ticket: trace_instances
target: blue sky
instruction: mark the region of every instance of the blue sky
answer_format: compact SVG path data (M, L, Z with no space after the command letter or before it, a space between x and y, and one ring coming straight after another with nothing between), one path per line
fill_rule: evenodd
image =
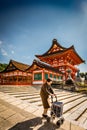
M35 59L35 55L38 54L42 54L48 50L52 44L52 41L55 37L61 45L65 47L69 47L73 44L77 52L86 62L86 64L82 64L77 67L80 69L80 72L87 72L87 53L86 55L87 49L87 0L0 0L0 63L9 63L10 58L11 59L31 65L33 60Z

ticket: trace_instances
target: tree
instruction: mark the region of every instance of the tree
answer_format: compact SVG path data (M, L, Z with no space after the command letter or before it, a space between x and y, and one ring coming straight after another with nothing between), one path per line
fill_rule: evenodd
M8 64L3 63L5 64L0 63L0 72L4 70L7 66Z

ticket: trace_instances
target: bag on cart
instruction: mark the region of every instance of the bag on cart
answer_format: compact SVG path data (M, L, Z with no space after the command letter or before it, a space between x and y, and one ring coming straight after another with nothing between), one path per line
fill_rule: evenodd
M51 111L55 114L56 117L61 117L63 114L63 103L61 102L53 102L51 107Z
M62 125L64 121L63 114L63 102L61 102L57 101L57 97L56 96L56 101L54 103L53 98L52 96L51 99L52 103L51 108L51 118L54 119L55 119L56 116L58 119L56 123L59 128L60 126L61 125Z

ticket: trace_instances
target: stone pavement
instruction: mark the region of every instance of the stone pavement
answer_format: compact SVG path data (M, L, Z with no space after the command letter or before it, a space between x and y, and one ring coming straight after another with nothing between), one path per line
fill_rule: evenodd
M44 123L41 118L41 117L33 115L33 114L26 111L15 106L8 103L9 102L4 102L6 101L0 99L0 130L46 130L50 129L51 130L57 130L57 127L55 127L57 126L50 123ZM61 128L59 129L58 130L63 130L62 128Z
M34 107L34 109L30 104L26 105L27 103L13 97L14 96L9 96L8 94L1 92L0 93L0 130L49 130L47 129L54 130L65 130L61 128L58 129L56 125L51 123L46 123L46 122L42 120L41 115L39 117L37 114L37 116L32 113L38 108ZM0 88L3 92L4 89L4 91L8 88ZM17 93L18 89L17 90L16 88L12 90L15 92L15 89ZM27 109L23 109L26 107L28 107ZM29 89L31 93L32 90ZM25 91L24 93L26 93L26 89ZM23 91L21 92L23 93ZM22 91L22 88L21 89Z
M22 87L14 86L0 86L0 130L45 130L51 129L49 130L87 130L87 96L76 93L68 92L61 90L56 89L54 90L58 97L58 100L63 102L64 104L63 117L64 115L65 120L63 126L62 124L60 129L58 129L56 125L51 123L44 123L44 122L41 118L42 111L43 109L42 104L39 93L40 88L37 86L38 87L34 87L28 86L30 87L20 86Z

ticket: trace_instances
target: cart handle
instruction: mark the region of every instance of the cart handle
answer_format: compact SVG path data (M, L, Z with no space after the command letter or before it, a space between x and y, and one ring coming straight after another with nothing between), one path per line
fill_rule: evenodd
M51 96L51 101L53 104L53 96ZM57 96L55 96L56 101L57 103Z

